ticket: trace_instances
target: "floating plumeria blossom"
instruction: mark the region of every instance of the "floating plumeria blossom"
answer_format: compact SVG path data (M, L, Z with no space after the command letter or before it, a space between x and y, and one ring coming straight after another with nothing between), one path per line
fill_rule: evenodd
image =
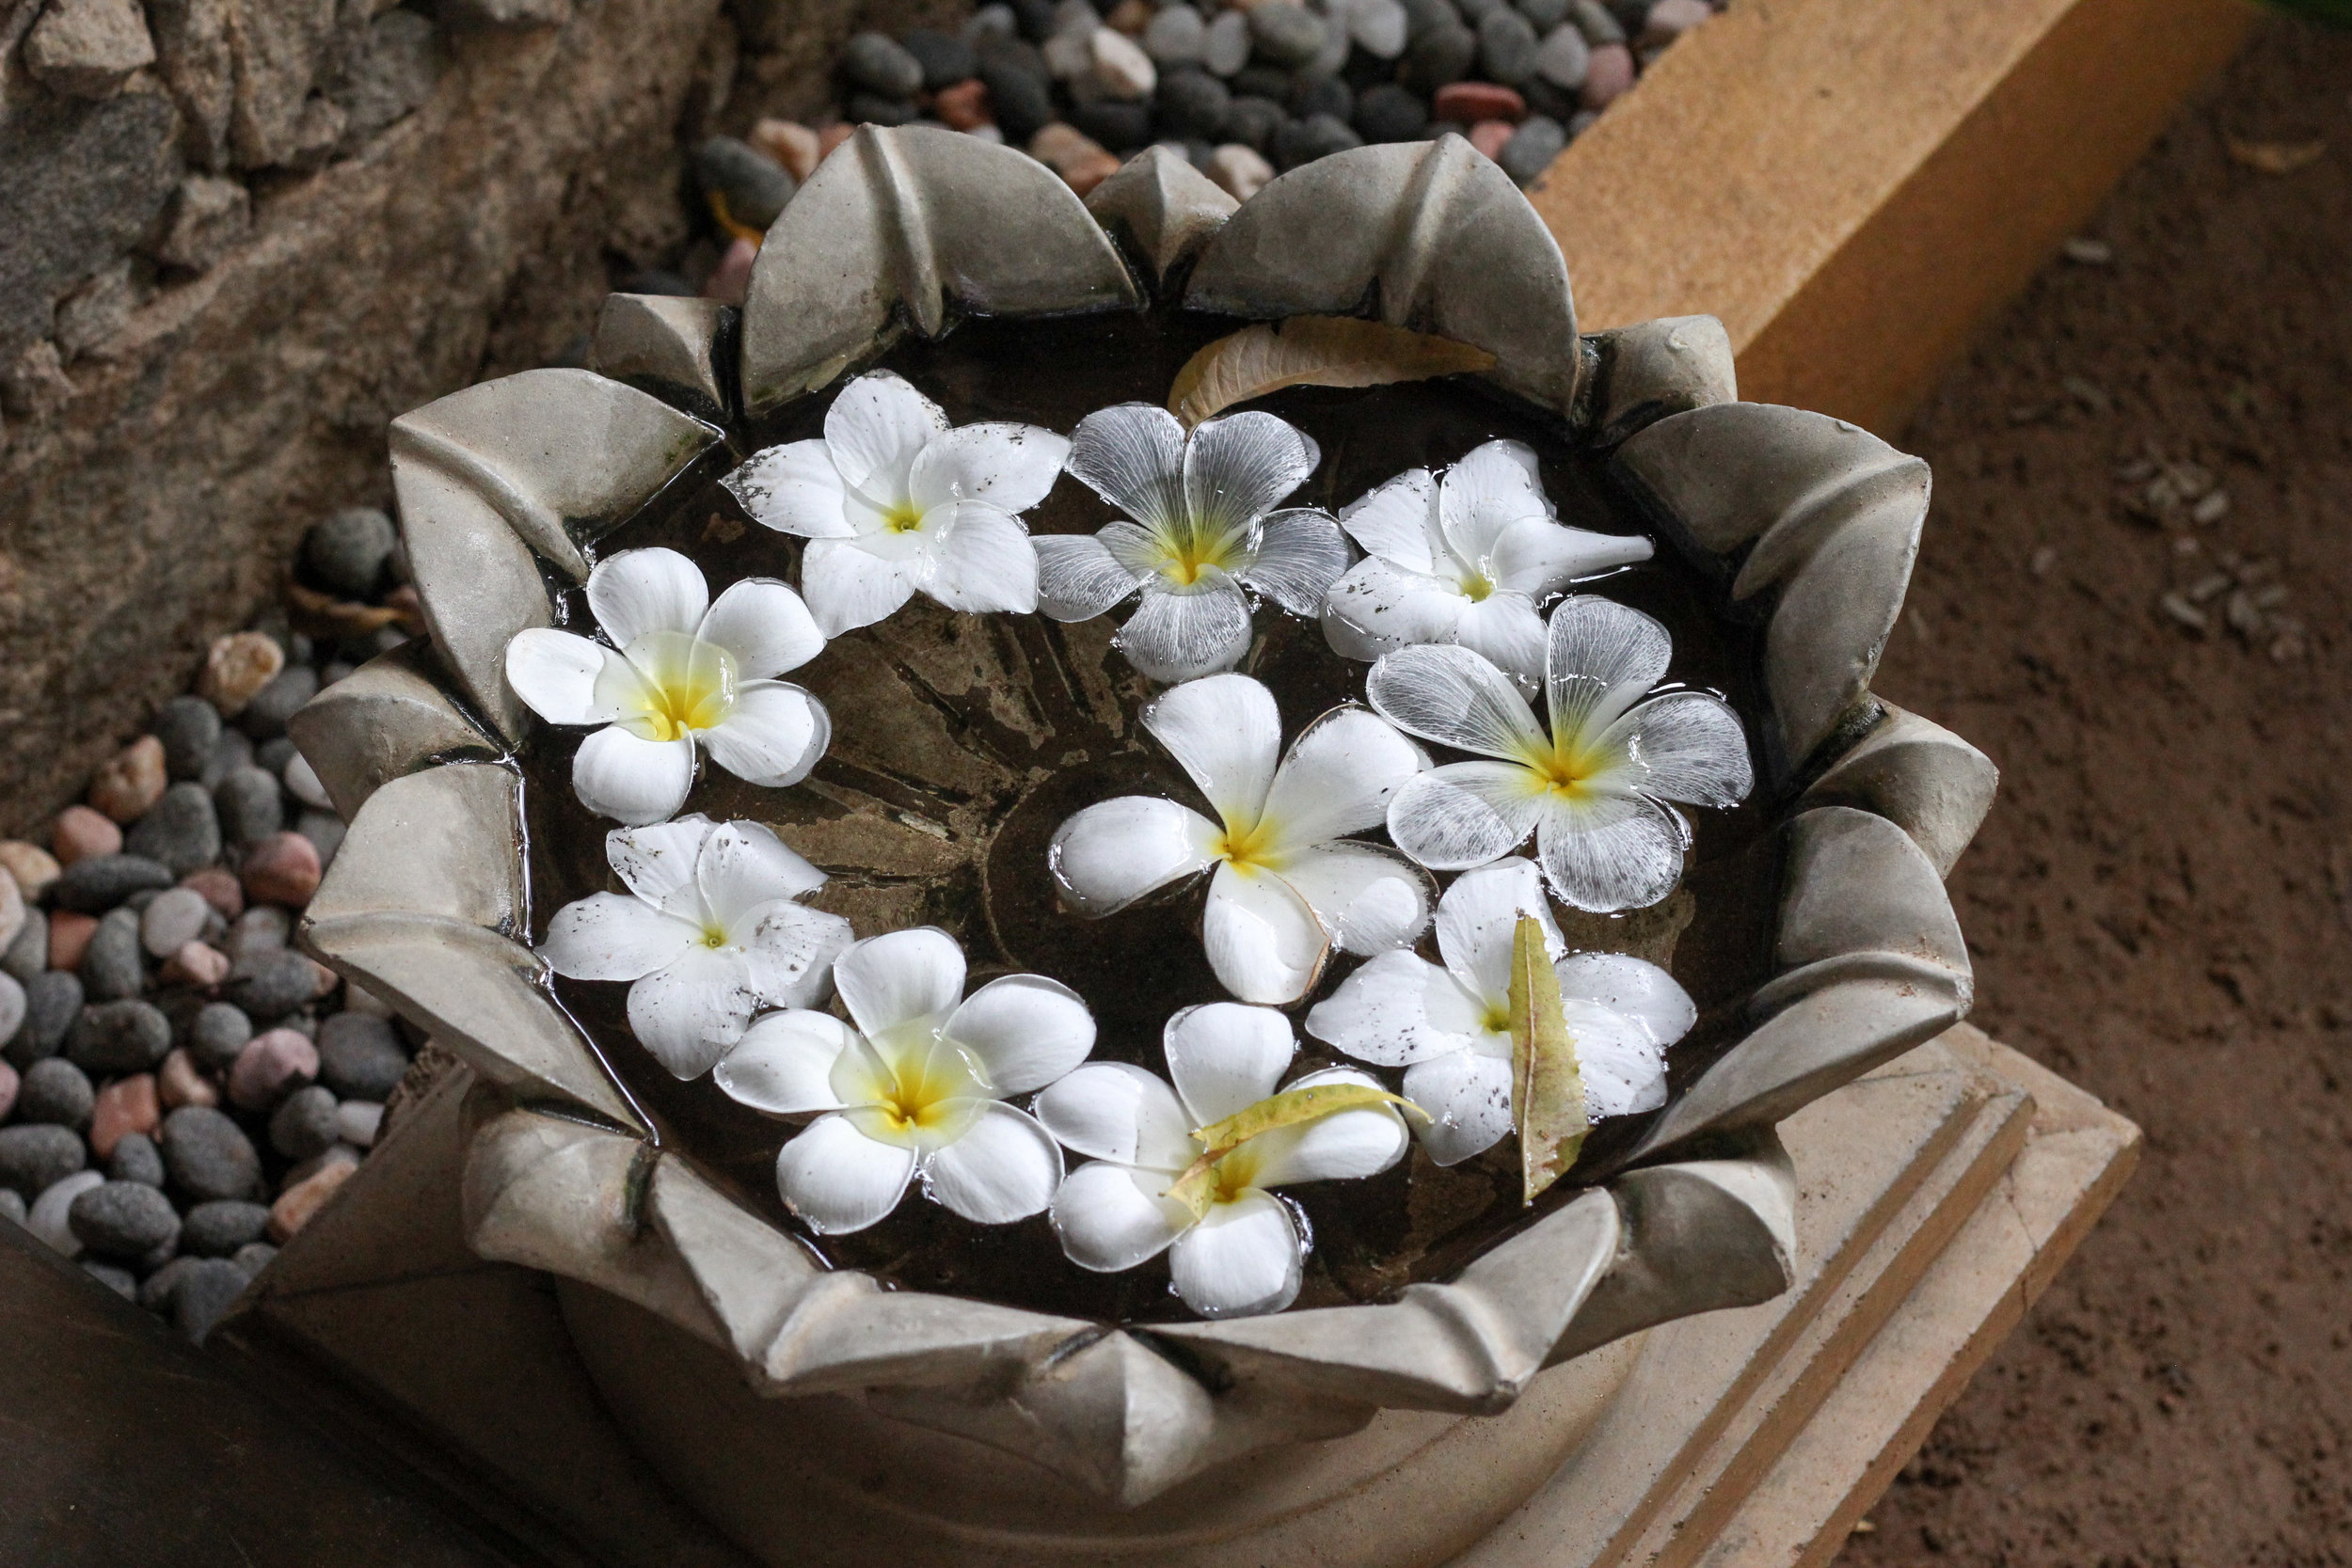
M628 1002L628 1023L639 1041L679 1079L699 1077L733 1046L759 1008L813 1006L828 995L831 964L851 941L850 925L838 915L806 908L800 902L828 879L764 826L749 822L716 824L698 815L654 826L615 830L607 835L608 862L630 891L625 895L600 892L558 910L539 952L556 973L574 979L632 982Z
M1375 708L1404 731L1490 759L1441 766L1406 784L1390 802L1387 819L1393 842L1421 863L1439 870L1474 867L1507 854L1535 833L1543 871L1555 895L1574 907L1601 913L1647 907L1670 895L1680 878L1691 828L1669 801L1725 807L1744 798L1754 784L1746 739L1738 717L1718 696L1692 689L1644 698L1666 673L1671 655L1670 634L1648 615L1597 596L1565 598L1549 618L1545 671L1551 732L1547 736L1510 678L1481 655L1460 646L1416 646L1382 656L1369 674L1366 691Z
M1394 849L1343 837L1379 825L1394 793L1429 764L1420 748L1374 713L1349 704L1310 723L1279 760L1279 713L1268 689L1249 676L1225 673L1179 685L1148 704L1141 716L1145 728L1174 756L1216 810L1219 822L1165 798L1123 797L1087 807L1060 826L1049 849L1049 867L1064 901L1089 919L1110 915L1163 886L1213 868L1202 931L1208 958L1221 985L1243 1001L1279 1005L1298 999L1312 988L1333 946L1360 955L1410 944L1426 926L1434 890L1427 875Z
M1041 426L986 421L953 428L941 408L895 373L876 371L846 386L826 413L823 437L765 449L722 482L757 523L807 540L801 584L818 624L829 637L882 620L919 592L954 610L1030 612L1038 607L1038 558L1019 514L1041 501L1057 480L1071 443Z
M1016 974L992 981L964 998L965 956L946 931L925 927L866 939L835 959L833 977L855 1027L824 1013L801 1009L771 1014L756 1021L714 1071L714 1081L736 1101L770 1115L818 1118L783 1147L777 1161L778 1188L791 1212L819 1235L866 1229L892 1212L918 1174L926 1196L976 1224L1001 1225L1044 1211L1063 1178L1060 1148L1033 1117L1005 1101L1049 1085L1086 1059L1096 1035L1092 1018L1076 992L1044 976Z
M1408 645L1457 643L1482 655L1533 695L1543 677L1546 633L1536 606L1575 580L1651 558L1655 548L1646 537L1605 534L1562 525L1540 483L1535 453L1522 442L1500 438L1478 447L1438 476L1416 467L1382 484L1340 512L1340 526L1369 553L1327 594L1322 625L1334 652L1363 661Z
M1053 1200L1050 1217L1068 1256L1082 1268L1105 1273L1130 1269L1168 1250L1175 1289L1187 1307L1206 1318L1226 1318L1279 1311L1296 1298L1305 1243L1288 1210L1268 1190L1305 1182L1369 1177L1392 1166L1409 1145L1404 1121L1370 1076L1343 1069L1303 1075L1283 1091L1343 1088L1358 1091L1345 1108L1261 1132L1203 1164L1217 1127L1243 1124L1274 1096L1296 1052L1289 1022L1270 1008L1215 1002L1180 1010L1165 1026L1164 1050L1172 1083L1127 1063L1098 1062L1080 1067L1038 1097L1038 1118L1069 1148L1092 1160L1071 1173Z
M1246 586L1302 618L1317 615L1327 591L1349 567L1350 550L1335 520L1316 509L1274 510L1318 467L1321 452L1311 438L1272 415L1253 411L1205 420L1189 434L1167 410L1136 402L1100 410L1080 421L1072 440L1067 469L1126 515L1092 536L1047 535L1036 540L1041 569L1040 603L1047 614L1063 621L1091 620L1140 591L1140 605L1113 640L1136 669L1155 680L1186 680L1232 666L1249 646L1253 624Z
M1380 1067L1404 1067L1404 1095L1431 1117L1414 1129L1436 1164L1449 1166L1481 1153L1513 1130L1513 1046L1508 992L1515 930L1522 914L1539 921L1560 983L1565 1022L1576 1054L1587 1114L1595 1119L1652 1110L1665 1103L1664 1051L1690 1029L1697 1011L1689 995L1663 969L1635 957L1608 953L1566 954L1534 863L1516 857L1463 875L1446 890L1435 920L1442 968L1402 950L1378 955L1357 970L1307 1016L1306 1032L1354 1058Z
M573 784L580 801L593 812L636 827L660 821L676 814L693 784L698 744L721 767L754 784L781 788L805 777L830 743L830 720L822 705L801 687L771 678L806 663L825 641L798 594L779 580L749 578L731 586L712 604L700 568L677 551L656 547L619 552L596 565L585 587L589 607L612 647L554 628L528 628L510 640L504 660L508 684L542 719L559 725L603 724L580 745L573 765Z

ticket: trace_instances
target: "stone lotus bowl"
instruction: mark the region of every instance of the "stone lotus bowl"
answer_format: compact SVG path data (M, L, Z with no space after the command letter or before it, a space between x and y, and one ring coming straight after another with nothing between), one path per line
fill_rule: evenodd
M1794 1191L1774 1125L1796 1109L1955 1023L1970 1006L1970 965L1941 880L1991 804L1994 768L1963 739L1873 698L1868 684L1902 601L1929 497L1926 465L1836 419L1736 401L1727 340L1712 318L1680 318L1581 338L1561 252L1507 178L1458 138L1346 151L1282 177L1240 208L1179 161L1147 152L1082 202L1040 165L963 135L866 129L822 167L771 229L740 315L700 301L614 295L595 343L598 371L534 370L448 396L394 422L390 448L406 548L431 632L324 692L292 726L351 831L303 926L310 948L453 1049L472 1072L464 1189L472 1248L556 1275L580 1355L649 1465L732 1537L767 1562L1437 1562L1479 1537L1572 1452L1625 1374L1646 1325L1772 1297L1789 1283ZM965 316L1017 320L1159 309L1249 318L1362 314L1487 349L1493 387L1593 453L1650 525L1760 630L1762 794L1780 861L1768 969L1723 1050L1570 1195L1444 1279L1410 1284L1386 1303L1122 1327L899 1288L818 1263L796 1239L672 1151L555 992L533 951L521 749L531 717L502 677L503 647L586 576L593 546L659 499L731 465L720 426L772 415L909 339L935 339Z

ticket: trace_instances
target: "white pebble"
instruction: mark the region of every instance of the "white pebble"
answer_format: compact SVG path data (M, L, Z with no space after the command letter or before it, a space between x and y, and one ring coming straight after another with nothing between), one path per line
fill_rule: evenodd
M27 998L22 985L13 975L0 973L0 1047L9 1043L23 1024L27 1012Z
M1238 201L1247 201L1274 177L1275 171L1263 157L1245 144L1234 143L1218 146L1209 156L1206 171L1212 181Z
M1156 70L1149 55L1132 40L1106 25L1096 30L1090 40L1092 76L1109 97L1132 101L1150 97L1156 85Z
M1534 70L1544 80L1566 91L1575 91L1582 87L1590 66L1590 45L1579 29L1571 24L1563 24L1546 37L1539 47L1534 61Z
M283 772L282 781L286 788L306 804L323 810L333 811L333 802L309 761L297 751L288 761Z
M84 1248L71 1231L67 1219L72 1203L81 1194L103 1184L106 1179L101 1171L86 1170L62 1179L42 1192L32 1206L24 1226L35 1235L66 1257L76 1257Z
M1408 16L1400 0L1354 0L1346 17L1347 29L1355 43L1376 58L1394 59L1403 54L1406 41Z
M231 927L226 949L228 956L234 961L243 962L266 951L285 946L291 932L291 918L285 911L274 905L256 905L244 911Z
M1253 47L1246 12L1227 9L1208 24L1203 42L1202 60L1211 72L1220 77L1232 77L1247 65Z
M1189 5L1177 4L1157 11L1143 35L1143 47L1152 58L1162 66L1197 63L1203 57L1207 25L1200 11Z
M1041 53L1050 74L1056 79L1066 82L1087 75L1092 69L1091 35L1062 31L1048 39L1041 47Z
M1004 145L1005 137L1001 128L993 122L983 122L967 130L963 134L994 145Z
M345 1101L337 1105L336 1125L339 1136L344 1142L361 1148L372 1148L379 1130L384 1108L380 1103L358 1101Z
M175 887L158 894L142 913L140 920L141 942L147 952L158 959L169 958L184 944L202 937L213 912L207 901L192 888Z
M344 993L344 1010L388 1020L395 1018L395 1011L389 1004L356 983L346 983Z

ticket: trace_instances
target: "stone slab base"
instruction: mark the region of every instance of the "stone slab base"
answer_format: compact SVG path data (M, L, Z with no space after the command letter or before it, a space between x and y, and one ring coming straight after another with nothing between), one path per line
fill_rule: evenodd
M1985 1356L2037 1297L2130 1172L2137 1130L2058 1077L1964 1025L1805 1110L1782 1129L1800 1178L1798 1284L1775 1302L1670 1323L1651 1333L1630 1379L1588 1442L1515 1515L1454 1560L1466 1568L1735 1565L1826 1561ZM457 1072L441 1084L262 1279L215 1343L425 1479L476 1528L549 1564L744 1568L747 1558L662 1491L602 1408L566 1338L546 1277L472 1259L457 1237ZM1248 1543L1231 1542L1196 1560L1209 1562L1248 1558Z

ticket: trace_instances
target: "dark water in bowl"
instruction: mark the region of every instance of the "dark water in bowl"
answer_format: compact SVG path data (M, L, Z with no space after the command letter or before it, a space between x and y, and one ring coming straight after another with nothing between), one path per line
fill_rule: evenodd
M859 935L935 923L962 942L976 985L994 974L1029 970L1070 983L1095 1011L1098 1055L1161 1070L1160 1026L1177 1007L1224 998L1200 950L1198 884L1095 923L1060 912L1045 867L1045 845L1058 823L1082 806L1120 794L1155 792L1202 806L1188 780L1144 737L1133 718L1151 690L1106 645L1112 619L1065 627L1040 616L959 617L919 597L882 626L848 634L791 678L824 699L834 719L834 748L803 786L757 790L706 764L685 810L770 822L834 878L814 902L850 916ZM1381 1177L1284 1192L1312 1243L1300 1306L1383 1299L1411 1281L1440 1278L1573 1193L1634 1142L1644 1118L1620 1118L1597 1129L1576 1171L1529 1212L1519 1207L1515 1143L1449 1172L1415 1154ZM906 342L881 360L942 404L954 421L1015 419L1068 433L1087 412L1126 400L1162 403L1178 368L1200 345L1241 325L1223 319L1107 317L1050 324L966 323L937 342ZM1441 467L1497 436L1529 442L1564 523L1613 533L1639 531L1594 457L1568 445L1556 420L1452 380L1364 390L1295 388L1250 404L1291 420L1321 443L1324 465L1289 504L1336 509L1409 467ZM1730 812L1701 813L1685 889L1656 911L1564 920L1576 945L1633 951L1666 961L1702 1007L1700 1025L1670 1055L1670 1085L1678 1089L1737 1036L1738 1012L1766 970L1778 860L1768 803L1756 799ZM1162 1262L1102 1276L1069 1264L1042 1215L1007 1227L977 1227L912 1193L889 1219L858 1235L808 1241L823 1258L898 1284L1113 1322L1183 1317ZM654 1120L662 1143L789 1229L772 1178L775 1151L795 1129L736 1105L707 1080L678 1084L628 1035L624 985L557 981L557 992ZM1662 548L1657 559L1608 577L1604 592L1661 620L1676 638L1672 682L1721 691L1756 731L1760 633L1725 611L1719 583ZM711 463L598 544L596 554L663 544L697 560L716 594L744 576L797 578L799 542L750 524L715 481L732 461ZM540 729L524 756L534 937L563 904L609 886L603 823L579 805L569 786L570 759L585 731ZM1263 606L1248 670L1275 691L1289 737L1335 703L1361 699L1365 666L1331 655L1316 627ZM1028 519L1036 533L1094 531L1111 512L1067 475ZM830 389L733 438L737 455L819 434ZM1356 962L1342 958L1294 1017L1332 990ZM1340 1060L1303 1037L1298 1070ZM594 630L581 594L564 607L571 626Z

